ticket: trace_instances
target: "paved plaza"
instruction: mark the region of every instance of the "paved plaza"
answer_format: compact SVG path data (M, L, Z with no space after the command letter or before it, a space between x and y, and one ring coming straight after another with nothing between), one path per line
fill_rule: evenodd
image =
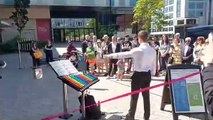
M8 65L5 69L0 69L0 73L4 79L0 79L0 120L40 120L43 118L63 112L62 83L57 77L49 65L45 64L41 66L43 70L43 78L39 80L34 79L31 56L27 53L23 53L22 56L23 69L18 69L18 54L11 54L1 55L0 58L6 61ZM96 101L102 101L125 93L130 92L130 80L117 81L116 79L106 79L106 77L99 77L100 81L89 89L90 90L90 94L94 95ZM128 111L130 100L130 96L127 97L108 102L101 105L101 110L107 114L101 120L120 120ZM164 112L160 110L160 105L162 97L162 93L163 87L159 87L151 90L151 115L150 120L172 120L172 116L171 105L167 105ZM71 88L68 88L69 108L70 111L79 107L78 97L80 93ZM138 101L138 105L136 115L136 120L143 120L143 100L141 94ZM194 116L188 117L184 116L180 116L179 119L182 120L202 120L201 116ZM154 76L150 86L158 84L163 83L163 77L155 77ZM69 119L71 120L76 120L82 115L78 112L72 114L75 115ZM67 45L61 44L55 47L64 49ZM54 56L56 59L58 55L56 51L54 52ZM81 45L79 43L75 45L78 47ZM58 118L55 120L59 120Z

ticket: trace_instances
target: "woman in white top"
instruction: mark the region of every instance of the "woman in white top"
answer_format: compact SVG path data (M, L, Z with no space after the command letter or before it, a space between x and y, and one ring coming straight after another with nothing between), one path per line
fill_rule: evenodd
M163 35L162 37L162 41L160 47L159 46L160 60L160 72L162 72L166 70L166 67L168 63L169 55L170 48L168 36L167 35Z
M204 54L203 52L205 45L205 38L203 36L199 36L198 38L197 36L197 39L194 45L193 55L194 61L193 60L194 64L202 65L203 64L200 59Z
M103 55L107 55L108 53L108 49L109 39L108 35L104 35L103 38L103 43L102 41L101 46L103 54ZM104 62L106 70L106 73L103 75L106 76L108 75L109 67L109 59L105 58L104 57Z
M100 73L100 71L103 72L103 63L104 65L103 52L101 46L101 40L98 39L97 41L97 45L96 50L97 51L96 58L96 64L98 69L98 73Z

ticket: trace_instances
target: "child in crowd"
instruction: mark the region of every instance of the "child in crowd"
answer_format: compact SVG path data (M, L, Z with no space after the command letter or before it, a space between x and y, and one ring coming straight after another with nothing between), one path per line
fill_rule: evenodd
M125 69L125 64L124 59L119 59L117 63L118 70L117 79L118 80L123 80L123 77Z
M96 61L95 50L91 43L89 42L88 41L88 46L86 50L87 61L88 61L91 74L94 74Z

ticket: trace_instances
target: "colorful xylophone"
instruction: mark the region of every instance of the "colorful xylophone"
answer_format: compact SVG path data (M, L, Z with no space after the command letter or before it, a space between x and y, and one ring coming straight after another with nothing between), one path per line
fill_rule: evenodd
M87 88L93 84L97 82L98 82L98 78L95 76L91 74L78 74L80 75L75 75L63 76L62 79L63 81L78 91L81 91Z

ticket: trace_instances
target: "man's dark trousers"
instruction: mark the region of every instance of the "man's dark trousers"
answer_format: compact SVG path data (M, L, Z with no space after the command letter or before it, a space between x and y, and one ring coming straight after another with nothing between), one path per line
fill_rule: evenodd
M118 60L116 59L111 59L109 63L109 70L108 75L110 76L116 74L117 68L117 64L116 64ZM114 65L113 66L113 64L114 64Z
M131 86L131 91L133 91L149 87L150 86L151 78L151 73L150 71L148 72L134 72L134 73L131 79L132 79ZM147 120L149 119L150 115L150 95L149 91L147 91L142 93L144 104L144 119ZM134 118L136 110L137 105L138 97L139 94L134 94L136 95L132 95L131 98L129 113L127 115L127 120L134 120Z

